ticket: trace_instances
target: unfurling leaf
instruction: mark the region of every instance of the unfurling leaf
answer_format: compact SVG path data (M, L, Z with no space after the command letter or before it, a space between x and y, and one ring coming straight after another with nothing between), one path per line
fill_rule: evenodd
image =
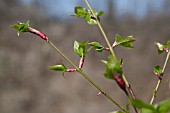
M104 47L97 42L92 42L88 44L91 45L96 51L101 52L103 51Z
M130 44L136 40L131 36L129 36L122 38L120 35L116 34L115 38L116 42L115 42L114 46L121 45L124 47L129 48L133 48L133 46L134 45Z
M107 68L105 72L104 73L105 77L110 79L114 79L113 74L116 74L121 76L122 74L122 67L121 69L122 65L121 62L114 56L111 54L108 59L108 61L102 61L106 66Z
M154 65L154 73L157 74L162 74L162 68L160 66L156 65L155 67Z
M15 24L11 26L13 28L17 30L18 30L17 34L19 37L19 33L26 32L28 32L29 22L28 20L26 23L17 22L19 23L17 24Z
M74 44L74 52L81 57L87 53L89 51L85 49L87 48L86 47L88 43L88 41L83 42L79 42L75 41Z
M156 45L158 48L158 53L160 54L164 52L164 51L167 52L168 52L170 45L170 40L168 41L164 44L162 44L158 42L157 41Z

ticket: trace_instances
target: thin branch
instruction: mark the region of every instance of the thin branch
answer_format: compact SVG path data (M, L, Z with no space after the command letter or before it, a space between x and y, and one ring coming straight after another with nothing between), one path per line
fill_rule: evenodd
M156 98L158 90L162 81L162 79L159 79L153 93L153 95L150 102L151 106L153 104ZM161 76L163 77L165 70L166 67L170 56L170 51L168 51L164 65L162 71L162 75Z

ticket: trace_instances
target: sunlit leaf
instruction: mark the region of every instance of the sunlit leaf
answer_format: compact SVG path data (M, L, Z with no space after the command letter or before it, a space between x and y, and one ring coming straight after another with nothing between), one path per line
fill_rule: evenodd
M19 33L26 32L28 32L29 22L28 20L26 23L17 22L19 23L17 24L15 24L11 26L13 28L17 30L18 30L17 36L18 35L19 37Z
M165 50L167 52L169 50L170 44L170 40L168 41L164 44L162 44L158 42L157 41L156 45L158 48L158 53L160 54L164 52Z
M116 57L111 54L108 59L108 61L102 61L106 66L107 68L104 73L105 77L110 79L114 79L113 76L113 74L122 75L122 67L121 69L122 66L120 62Z
M116 34L115 38L116 42L116 45L122 45L124 47L129 48L133 48L133 46L134 45L130 44L136 40L131 36L126 37L122 38L120 35Z
M89 24L94 25L92 24L97 24L97 18L100 22L100 16L101 16L105 13L102 11L97 12L96 10L93 10L93 13L89 10L85 8L83 8L79 6L77 7L75 7L74 10L75 14L71 16L84 17L84 20ZM94 12L94 16L93 14Z
M61 65L56 65L50 66L50 70L59 71L66 71L67 69L63 64Z
M75 7L74 11L76 16L81 17L83 17L87 15L88 13L86 9L79 6L77 7Z
M91 45L96 51L101 52L103 51L104 47L97 42L92 42L88 44Z
M157 66L154 66L154 72L157 76L157 74L162 74L162 69L159 65L155 65Z
M85 49L87 48L86 47L88 43L88 41L83 42L79 42L75 41L74 44L74 52L80 56L81 57L87 53L89 51Z

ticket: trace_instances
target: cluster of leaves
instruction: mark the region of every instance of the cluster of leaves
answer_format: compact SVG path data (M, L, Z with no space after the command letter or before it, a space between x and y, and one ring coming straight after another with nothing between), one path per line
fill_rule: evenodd
M168 52L170 47L170 40L168 41L163 44L162 44L158 42L157 41L156 45L158 49L158 53L160 54L164 52ZM159 65L155 65L157 66L154 66L154 72L156 76L160 79L162 79L163 74L163 70Z
M159 103L160 104L152 105L148 104L140 100L133 100L131 101L132 105L140 109L140 113L168 113L169 110L170 112L170 99L168 100L166 100Z
M102 11L97 12L96 10L93 10L93 14L90 10L88 10L85 8L78 6L77 8L76 6L74 10L75 14L71 16L84 17L84 20L89 24L97 24L97 20L100 20L100 16L101 16L105 13ZM96 16L93 15L94 13L95 15Z

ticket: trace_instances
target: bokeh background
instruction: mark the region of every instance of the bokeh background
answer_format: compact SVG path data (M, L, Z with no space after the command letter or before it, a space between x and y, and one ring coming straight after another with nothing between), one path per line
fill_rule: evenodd
M68 67L72 68L55 50L44 41L32 34L26 33L21 34L19 38L16 34L16 30L12 29L10 26L18 21L25 22L29 20L31 26L44 32L62 52L66 54L77 66L79 62L79 57L73 53L73 44L75 40L80 41L99 41L101 44L106 45L102 35L96 25L91 26L89 25L81 19L69 16L74 13L74 6L86 6L83 0L11 0L1 0L0 3L0 81L0 113L106 113L119 109L103 96L97 96L98 92L92 85L79 74L75 73L66 73L64 78L60 72L54 72L49 70L48 67L56 64L63 63ZM164 42L170 39L170 0L128 0L89 0L92 6L93 7L98 10L103 10L105 13L101 20L101 22L112 44L114 40L114 35L118 33L123 36L133 35L137 41L134 43L135 49L125 49L121 47L117 47L115 51L118 57L124 59L124 65L123 70L133 89L137 97L146 101L149 102L151 98L153 90L156 85L157 79L153 72L153 66L158 64L162 66L166 56L165 54L159 55L157 53L157 49L154 44L156 42ZM83 69L102 89L107 92L117 101L122 105L125 106L128 100L124 93L122 92L114 81L106 79L103 75L105 67L100 60L102 59L107 60L108 52L98 53L92 50L86 57ZM170 66L168 66L166 70L165 75L158 94L156 102L169 98L170 94L169 85L168 81L170 80Z

